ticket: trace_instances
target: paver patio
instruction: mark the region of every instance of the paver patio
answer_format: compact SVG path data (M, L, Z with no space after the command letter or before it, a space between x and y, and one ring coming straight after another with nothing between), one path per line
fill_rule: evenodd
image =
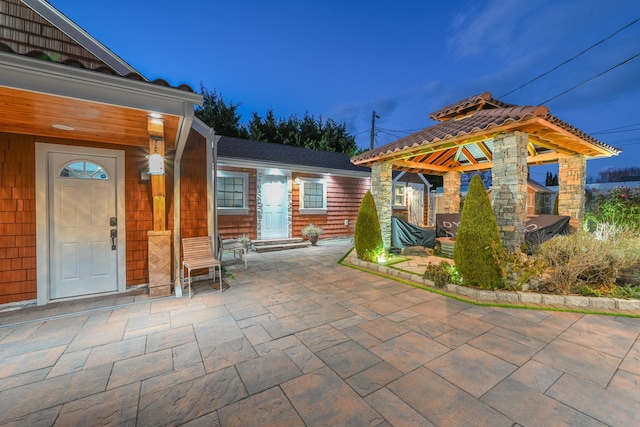
M350 241L325 241L316 246L292 251L249 254L249 269L232 259L224 261L236 278L227 280L231 287L221 294L206 283L198 284L193 298L150 299L137 293L72 301L0 313L0 425L49 426L84 425L295 426L299 425L364 426L461 426L636 425L640 407L640 319L561 312L490 307L472 305L337 264L350 247Z

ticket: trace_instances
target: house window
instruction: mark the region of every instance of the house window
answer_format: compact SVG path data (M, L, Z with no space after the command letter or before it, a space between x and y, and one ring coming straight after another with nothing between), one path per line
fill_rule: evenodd
M327 209L326 192L326 183L320 179L304 179L300 185L300 214L326 214Z
M219 171L217 178L217 205L219 214L228 215L244 215L248 214L248 173L240 172L235 172Z
M406 203L405 199L406 193L406 183L402 182L395 182L393 188L393 208L406 208Z

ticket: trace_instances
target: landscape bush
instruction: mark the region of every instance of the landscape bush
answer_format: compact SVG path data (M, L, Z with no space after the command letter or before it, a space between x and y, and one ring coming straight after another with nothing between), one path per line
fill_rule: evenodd
M377 258L382 254L383 250L382 236L376 207L374 199L370 191L368 191L363 198L357 215L354 238L355 250L359 258L365 261L372 262L377 262Z
M480 177L476 174L471 179L467 196L462 210L460 222L454 248L454 262L466 285L488 289L505 288L504 275L500 263L496 256L496 248L501 248L502 246L496 219L492 209L490 200Z
M596 293L609 292L615 287L616 280L622 269L638 266L640 259L640 237L628 235L624 238L601 240L584 230L580 230L575 233L564 236L557 236L539 245L536 252L536 257L544 263L546 267L542 282L542 290L549 292L566 294L575 293L585 294L589 292L588 288Z
M587 204L585 208L585 228L590 231L609 231L614 230L618 232L631 232L635 233L640 232L640 188L617 187L606 193L592 193L591 199Z
M446 261L443 260L438 264L429 263L426 267L423 278L433 281L435 286L439 288L444 288L448 284L463 284L463 279L459 272L455 266Z

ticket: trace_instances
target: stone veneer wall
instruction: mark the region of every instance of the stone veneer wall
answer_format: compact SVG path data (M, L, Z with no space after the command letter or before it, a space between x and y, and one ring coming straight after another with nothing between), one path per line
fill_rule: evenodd
M585 193L586 167L586 157L581 155L564 158L559 159L559 172L558 176L559 180L558 209L559 215L567 215L571 217L570 222L571 228L577 229L581 226L584 215Z
M455 171L447 172L443 177L443 213L458 213L460 210L460 193L461 173Z
M492 178L492 200L493 210L497 221L504 247L511 251L518 251L524 241L525 231L527 195L527 179L528 173L527 162L528 150L527 152L528 137L526 133L517 131L513 133L503 134L494 139Z
M376 206L377 211L382 234L383 245L385 249L389 249L391 245L391 226L392 204L392 167L391 163L375 163L371 168L372 179L371 184L371 190Z

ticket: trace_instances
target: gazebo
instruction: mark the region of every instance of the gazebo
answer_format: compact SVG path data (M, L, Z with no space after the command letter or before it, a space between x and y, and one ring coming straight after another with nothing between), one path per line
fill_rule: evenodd
M558 211L560 215L570 216L572 228L578 227L584 215L584 189L586 177L586 160L617 155L622 151L606 144L550 114L546 106L518 106L495 99L489 91L457 102L430 114L438 123L381 147L360 154L350 159L354 164L370 167L372 172L372 191L378 212L385 248L390 247L391 219L392 172L394 170L443 176L444 204L445 213L457 213L460 205L460 180L463 173L491 169L493 186L491 194L493 209L497 219L504 247L516 251L524 240L526 213L528 167L559 162L559 180Z

